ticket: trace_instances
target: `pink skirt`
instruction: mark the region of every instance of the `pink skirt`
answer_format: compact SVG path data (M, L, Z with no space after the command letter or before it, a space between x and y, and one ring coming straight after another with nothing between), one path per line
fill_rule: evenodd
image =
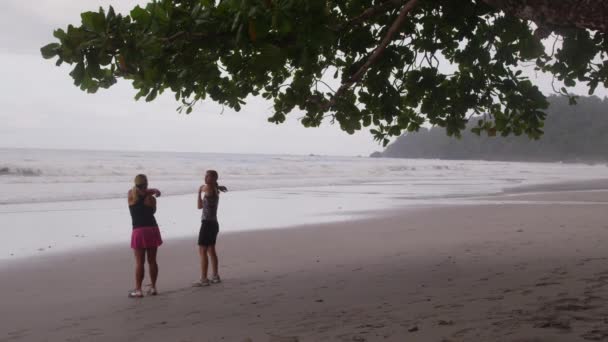
M136 249L156 248L160 246L163 242L161 236L160 231L158 227L137 227L132 230L131 248Z

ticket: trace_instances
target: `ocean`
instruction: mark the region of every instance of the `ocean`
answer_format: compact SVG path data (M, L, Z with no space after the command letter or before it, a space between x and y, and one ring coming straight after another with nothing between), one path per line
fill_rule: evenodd
M126 194L136 174L142 173L148 175L150 186L162 190L157 217L165 239L194 237L198 231L200 213L196 208L196 195L206 169L216 169L220 176L219 183L228 187L230 191L222 196L219 214L222 232L297 226L313 223L353 219L378 210L432 204L500 193L509 188L532 185L608 178L608 167L601 165L407 159L379 159L360 157L187 153L173 152L97 151L26 149L0 149L0 227L4 237L0 242L0 259L31 257L41 253L59 252L119 243L129 244L130 220L126 203Z

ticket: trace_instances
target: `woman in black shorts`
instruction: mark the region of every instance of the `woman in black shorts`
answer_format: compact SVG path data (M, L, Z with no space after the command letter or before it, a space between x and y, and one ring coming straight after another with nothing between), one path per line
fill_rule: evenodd
M227 188L223 186L219 186L217 182L218 178L218 173L214 170L208 170L205 175L205 184L200 187L198 192L197 205L198 209L202 209L202 222L198 239L199 252L201 260L201 278L192 285L195 286L208 286L212 283L217 283L221 282L218 270L218 258L215 246L218 233L219 233L219 225L217 219L217 212L219 201L219 191L226 192ZM212 271L213 273L211 279L208 278L208 271L209 259L211 259Z

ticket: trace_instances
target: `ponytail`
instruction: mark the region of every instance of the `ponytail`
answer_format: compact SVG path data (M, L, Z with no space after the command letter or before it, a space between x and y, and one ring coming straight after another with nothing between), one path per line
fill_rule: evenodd
M207 170L207 174L213 177L214 181L213 182L211 185L214 187L213 192L217 195L219 195L220 191L222 192L226 192L227 190L228 189L224 186L219 185L217 181L219 177L217 171L213 170Z
M133 186L132 191L131 189L131 194L134 202L136 202L138 201L140 196L137 186Z

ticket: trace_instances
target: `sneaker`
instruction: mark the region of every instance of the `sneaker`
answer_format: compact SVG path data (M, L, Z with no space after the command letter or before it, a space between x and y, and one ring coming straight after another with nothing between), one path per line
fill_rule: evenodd
M199 280L193 283L192 286L195 287L203 287L211 285L209 279L199 279Z
M217 275L213 276L211 280L209 281L213 284L217 284L221 282L221 280L219 276L220 275Z

